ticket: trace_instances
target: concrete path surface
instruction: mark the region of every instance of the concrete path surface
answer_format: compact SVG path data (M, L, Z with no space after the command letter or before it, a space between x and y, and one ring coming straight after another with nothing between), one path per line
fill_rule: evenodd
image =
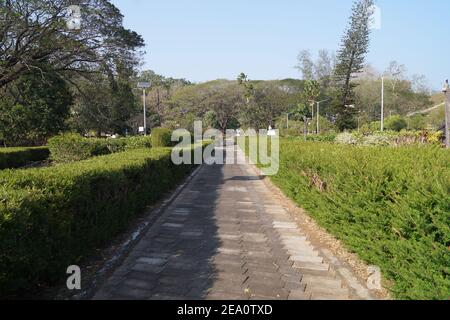
M94 299L187 299L194 300L213 299L217 300L228 299L265 299L352 299L350 291L316 249L283 207L277 201L259 176L247 165L205 165L168 207L160 218L133 249L125 260L106 281L95 295Z

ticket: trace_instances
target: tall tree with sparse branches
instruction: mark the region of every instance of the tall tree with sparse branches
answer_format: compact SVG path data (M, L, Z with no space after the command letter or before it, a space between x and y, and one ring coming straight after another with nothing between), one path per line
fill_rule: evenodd
M314 63L312 60L311 56L311 52L308 50L302 50L299 54L297 58L299 64L295 67L302 73L303 80L313 80L314 78Z
M334 78L337 91L335 97L334 105L336 109L336 119L337 125L340 130L353 129L357 126L355 116L357 112L357 108L354 104L354 90L356 83L352 81L355 76L362 71L365 65L365 59L369 49L370 38L370 22L373 14L374 0L356 0L353 6L352 13L348 27L342 40L341 48L338 52Z

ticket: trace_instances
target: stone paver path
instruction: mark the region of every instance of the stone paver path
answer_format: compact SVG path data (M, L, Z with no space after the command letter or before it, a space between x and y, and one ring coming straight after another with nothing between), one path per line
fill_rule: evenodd
M284 208L280 205L259 176L248 165L205 165L167 209L161 217L136 246L122 264L97 292L94 299L265 299L350 299L349 292L303 233Z

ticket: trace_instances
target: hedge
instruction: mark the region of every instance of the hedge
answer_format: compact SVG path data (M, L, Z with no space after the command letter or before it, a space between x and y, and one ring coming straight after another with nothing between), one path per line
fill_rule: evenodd
M142 136L138 137L132 137L112 139L88 138L83 137L77 134L70 133L57 136L52 138L47 142L50 149L52 160L59 163L65 163L85 160L94 156L105 155L135 149L151 147L151 138Z
M0 148L0 170L6 169L10 169L19 168L33 162L43 161L49 158L50 153L48 147L37 147L35 148Z
M140 149L104 156L97 157L74 163L59 165L49 168L10 171L0 172L0 296L19 294L24 290L33 288L40 284L54 284L64 277L66 269L69 265L77 264L95 249L105 244L122 230L137 216L143 213L147 205L152 204L183 179L191 170L193 165L175 166L171 160L171 150L166 147L156 149Z
M368 263L381 267L384 277L388 280L388 287L397 299L448 299L450 294L450 154L448 150L427 146L394 148L372 147L357 147L324 143L305 143L282 139L279 173L271 178L286 194L302 207L320 224Z

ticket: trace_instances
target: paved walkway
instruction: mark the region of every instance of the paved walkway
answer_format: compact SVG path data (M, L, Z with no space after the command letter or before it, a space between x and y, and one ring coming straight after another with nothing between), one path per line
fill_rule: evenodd
M350 299L349 292L308 240L284 208L278 203L260 177L247 165L203 166L203 167L132 251L123 263L97 292L94 299L288 299Z

